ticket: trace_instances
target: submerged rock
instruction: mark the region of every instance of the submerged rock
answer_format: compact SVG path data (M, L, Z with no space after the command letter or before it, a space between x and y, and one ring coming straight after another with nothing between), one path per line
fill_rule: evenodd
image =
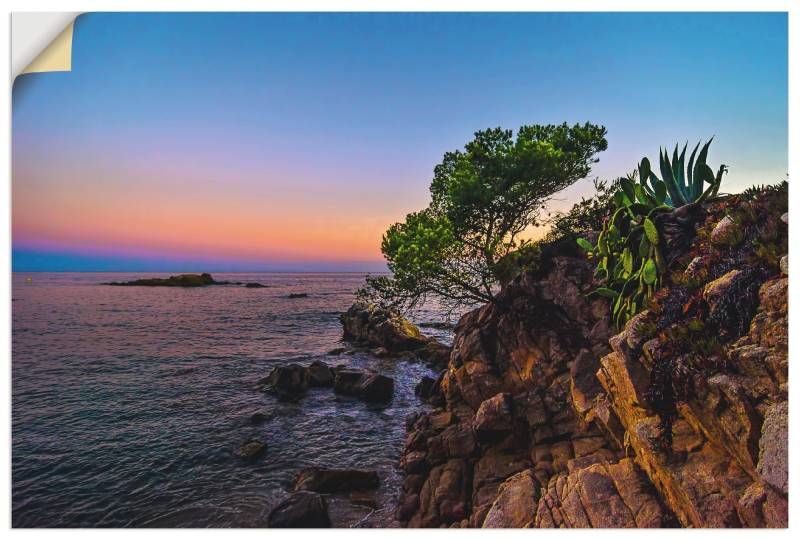
M263 423L268 420L269 417L264 413L260 412L256 412L250 416L249 421L251 424L255 425Z
M267 444L255 439L251 439L247 441L240 447L234 451L234 454L239 457L245 459L254 459L264 454L267 448Z
M300 491L290 495L279 503L276 507L271 510L268 517L268 527L273 528L330 528L331 524L326 501L320 494L304 491Z
M289 299L293 299L304 298L308 297L308 293L290 293L288 296Z
M338 394L353 396L357 396L359 387L365 375L365 372L359 370L347 369L338 369L335 373L334 391Z
M226 281L215 281L211 275L206 272L201 274L183 274L172 276L168 278L147 278L124 282L110 282L102 284L116 286L158 286L181 287L198 287L212 285L226 285L231 283Z
M329 469L317 467L311 467L300 470L293 479L293 490L298 491L311 491L321 493L329 493L344 492L373 489L379 486L379 478L376 471L370 470L348 469Z

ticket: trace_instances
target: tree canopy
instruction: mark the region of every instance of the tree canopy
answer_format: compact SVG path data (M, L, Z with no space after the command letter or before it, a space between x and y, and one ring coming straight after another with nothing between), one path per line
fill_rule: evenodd
M451 308L482 302L493 302L497 283L506 272L510 253L526 248L528 242L519 240L520 233L536 223L545 203L554 194L589 174L597 153L606 149L605 127L589 124L564 125L540 125L522 126L514 137L513 131L497 128L478 131L464 149L446 153L441 163L435 167L430 189L431 202L428 208L409 214L404 222L392 225L384 235L381 248L393 276L370 278L360 294L372 301L406 310L432 294Z

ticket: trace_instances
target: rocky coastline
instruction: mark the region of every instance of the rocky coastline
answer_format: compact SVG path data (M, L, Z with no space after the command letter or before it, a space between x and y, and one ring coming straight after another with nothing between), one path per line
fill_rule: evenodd
M734 197L693 209L691 220L682 215L664 216L672 280L655 295L652 305L616 330L611 323L609 299L592 293L598 286L592 265L572 240L543 245L540 264L505 283L495 301L465 314L456 325L452 349L422 334L414 324L396 313L358 302L340 316L345 343L372 351L373 356L418 359L439 371L439 376L420 379L415 394L428 408L406 418L407 434L399 466L404 477L392 525L407 527L533 528L784 527L788 526L788 218L786 194L767 194L755 201ZM330 526L325 495L344 491L367 507L374 502L370 493L381 481L374 471L311 468L296 473L292 493L273 510L268 521L272 527ZM309 366L289 365L276 368L256 386L287 399L301 399L307 387L322 387L366 401L391 400L394 381L378 373L315 362ZM259 455L265 448L248 440L249 450Z
M437 382L427 381L426 393L437 408L411 418L401 464L405 477L396 517L406 527L786 527L788 523L788 433L787 214L786 192L751 201L735 196L697 210L697 218L677 231L670 249L673 286L658 292L653 308L637 315L619 332L610 325L609 300L590 293L596 288L592 264L568 242L545 247L538 270L520 275L504 286L496 301L464 315L457 326L450 361ZM752 238L772 238L770 245Z

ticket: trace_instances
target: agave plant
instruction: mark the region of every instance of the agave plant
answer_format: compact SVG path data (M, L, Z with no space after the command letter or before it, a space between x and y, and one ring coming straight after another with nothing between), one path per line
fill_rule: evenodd
M668 149L660 149L659 156L659 166L663 180L658 178L652 171L649 160L644 157L638 167L638 171L640 183L647 193L658 200L660 204L676 207L699 202L715 197L719 191L723 174L728 171L726 165L720 165L716 176L706 162L709 146L713 140L713 136L702 148L698 155L699 141L689 157L688 167L684 168L687 143L679 154L677 143L670 159Z

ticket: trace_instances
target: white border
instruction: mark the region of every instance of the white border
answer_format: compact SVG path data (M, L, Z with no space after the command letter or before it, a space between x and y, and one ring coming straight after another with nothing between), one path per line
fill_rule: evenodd
M789 11L790 42L789 61L789 170L800 155L800 139L797 135L798 119L798 82L800 70L800 39L797 34L800 27L800 2L787 0L729 1L689 0L655 1L607 0L601 3L584 0L541 1L499 0L488 1L466 0L349 1L341 0L307 0L260 2L237 0L218 1L196 0L190 4L176 0L101 1L11 0L7 3L11 11L190 11ZM0 414L5 425L6 443L0 446L0 460L3 464L3 487L0 491L0 524L6 529L10 528L11 505L10 500L10 402L10 174L10 83L4 91L6 106L1 110L5 128L0 133L5 186L0 191L0 207L9 212L0 222L2 245L2 270L6 279L0 280L0 290L7 307L0 311L0 328L9 340L2 350L4 387L7 391L6 398L0 401ZM268 530L102 530L23 530L15 529L10 531L17 538L46 537L73 538L118 536L127 537L144 535L156 539L189 538L198 535L206 537L222 535L255 538L311 538L324 534L326 538L364 537L376 533L368 530L335 530L327 531L303 530L290 531ZM620 535L642 535L644 531L596 530L550 531L507 530L503 531L452 530L448 531L429 530L400 531L384 529L376 534L423 537L453 535L485 538L497 536L508 537L587 535L601 539L610 539ZM800 414L796 414L798 405L790 406L790 484L795 491L800 485L800 445L795 427L800 425ZM755 530L720 530L692 531L656 530L645 533L661 536L677 534L682 537L701 535L736 537L767 534L773 536L790 534L788 529L771 531ZM798 298L797 288L790 284L790 330L797 328ZM799 495L795 492L790 498L790 527L800 529ZM790 225L790 252L799 253L798 247L800 229ZM2 63L9 62L9 35L0 37ZM790 207L799 208L800 188L790 188ZM790 361L791 380L798 376ZM790 403L795 403L795 393L790 386ZM790 351L796 350L796 338L792 337ZM8 21L1 31L8 32Z

